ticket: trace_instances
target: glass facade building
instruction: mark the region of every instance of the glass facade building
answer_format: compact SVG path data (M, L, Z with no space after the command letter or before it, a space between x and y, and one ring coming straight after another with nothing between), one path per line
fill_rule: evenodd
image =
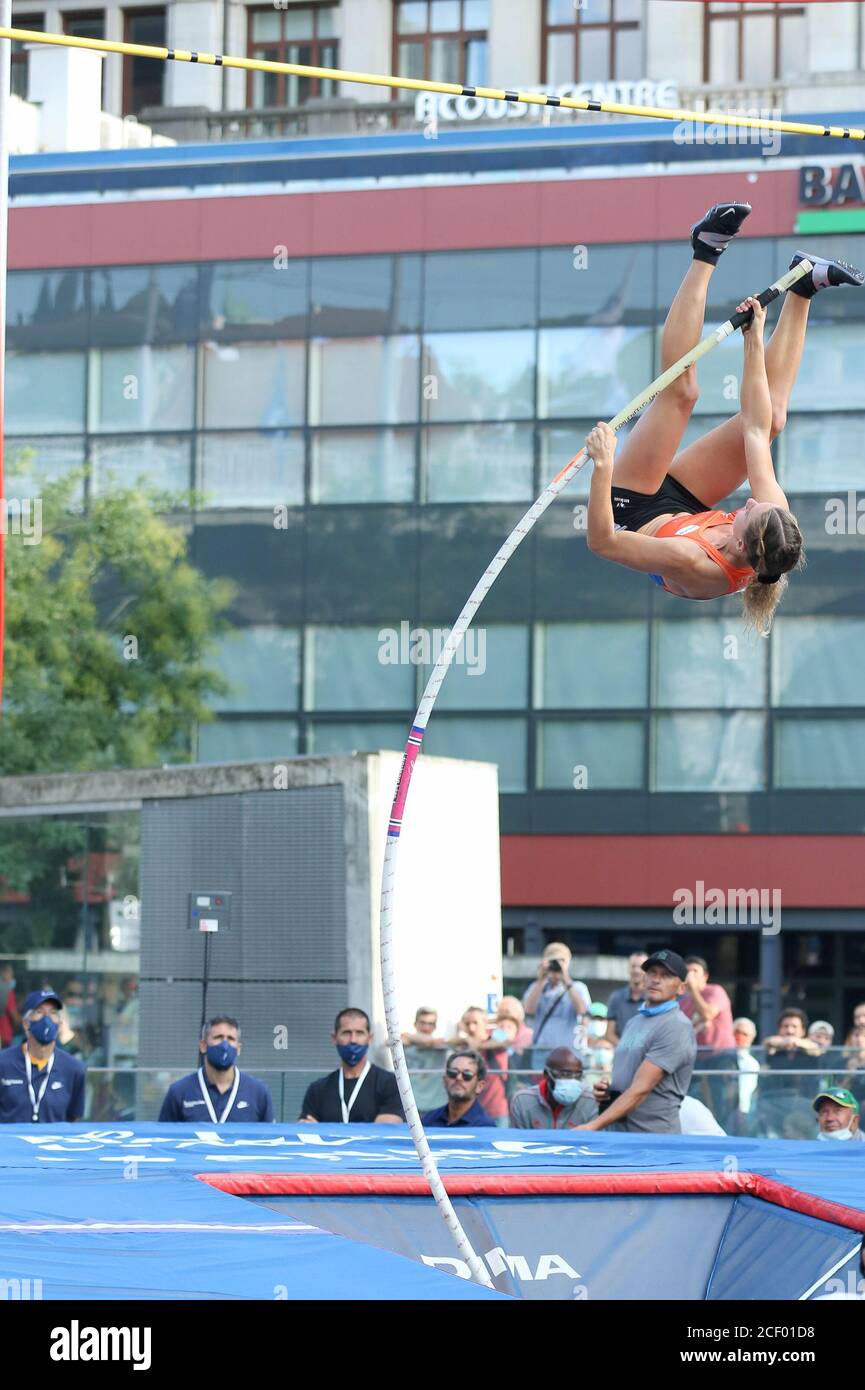
M573 246L245 260L12 272L8 280L7 497L15 496L16 462L26 455L46 477L88 462L88 491L143 481L196 496L190 517L192 558L206 572L230 576L236 587L232 635L220 646L219 663L233 686L191 754L203 761L402 747L420 692L448 627L504 537L598 418L608 418L659 372L660 326L689 256L681 244L593 245L583 268ZM827 829L859 830L865 777L865 593L855 489L860 479L865 298L846 292L818 297L786 429L775 445L777 470L805 533L809 567L794 578L769 642L745 635L736 598L699 607L669 598L644 579L589 554L585 541L586 472L551 508L494 586L444 687L425 745L430 752L497 762L506 831L793 831L810 827L816 805ZM712 281L707 324L724 318L745 284L766 286L789 261L793 240L754 237L723 259ZM685 443L736 411L742 346L734 337L700 365L701 394ZM865 261L865 236L839 243L846 259Z

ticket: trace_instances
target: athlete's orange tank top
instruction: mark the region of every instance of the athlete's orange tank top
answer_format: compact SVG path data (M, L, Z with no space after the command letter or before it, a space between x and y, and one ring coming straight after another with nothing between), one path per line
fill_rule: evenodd
M732 523L735 514L714 510L698 513L685 517L674 517L667 521L654 533L657 538L684 537L696 543L724 573L728 581L728 594L734 594L744 589L756 572L750 566L739 568L730 563L705 535L708 528L724 523ZM651 576L667 593L672 593L661 576Z

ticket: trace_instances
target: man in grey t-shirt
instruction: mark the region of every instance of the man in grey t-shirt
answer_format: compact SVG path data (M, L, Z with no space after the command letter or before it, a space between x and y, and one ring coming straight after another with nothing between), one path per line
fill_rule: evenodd
M684 993L687 969L681 955L666 949L655 953L644 962L645 984L645 1002L636 1016L627 1023L616 1051L611 1080L600 1080L594 1088L600 1111L597 1117L579 1128L592 1130L611 1129L623 1132L681 1133L679 1110L683 1097L687 1094L696 1057L696 1046L693 1029L678 1006L679 997Z

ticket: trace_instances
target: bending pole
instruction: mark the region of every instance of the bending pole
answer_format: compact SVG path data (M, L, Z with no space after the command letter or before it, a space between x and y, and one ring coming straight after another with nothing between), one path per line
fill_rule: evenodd
M730 114L631 105L573 97L558 97L545 94L481 87L286 63L202 52L93 39L0 26L0 39L13 39L28 43L52 44L168 61L178 61L362 84L402 90L420 91L582 111L707 124L865 141L865 129L822 125Z
M474 1252L452 1206L433 1157L418 1112L403 1051L397 1007L393 955L393 892L398 840L404 820L410 780L434 705L451 663L479 607L506 564L547 508L588 460L584 449L556 475L509 535L471 593L445 643L430 676L407 741L388 828L382 880L380 911L380 945L382 982L389 1043L400 1096L420 1163L437 1205L476 1281L487 1285L491 1282L485 1266ZM737 312L670 367L608 423L616 432L689 368L747 322L751 311ZM803 260L756 297L765 306L814 268L808 260Z

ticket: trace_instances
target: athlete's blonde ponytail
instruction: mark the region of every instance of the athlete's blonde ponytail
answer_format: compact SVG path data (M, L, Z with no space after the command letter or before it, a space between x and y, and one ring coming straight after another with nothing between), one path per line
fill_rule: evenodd
M744 539L749 561L755 572L743 593L743 603L746 626L755 629L762 637L769 635L776 610L788 585L787 572L804 566L803 538L795 516L780 506L758 512L746 529Z

